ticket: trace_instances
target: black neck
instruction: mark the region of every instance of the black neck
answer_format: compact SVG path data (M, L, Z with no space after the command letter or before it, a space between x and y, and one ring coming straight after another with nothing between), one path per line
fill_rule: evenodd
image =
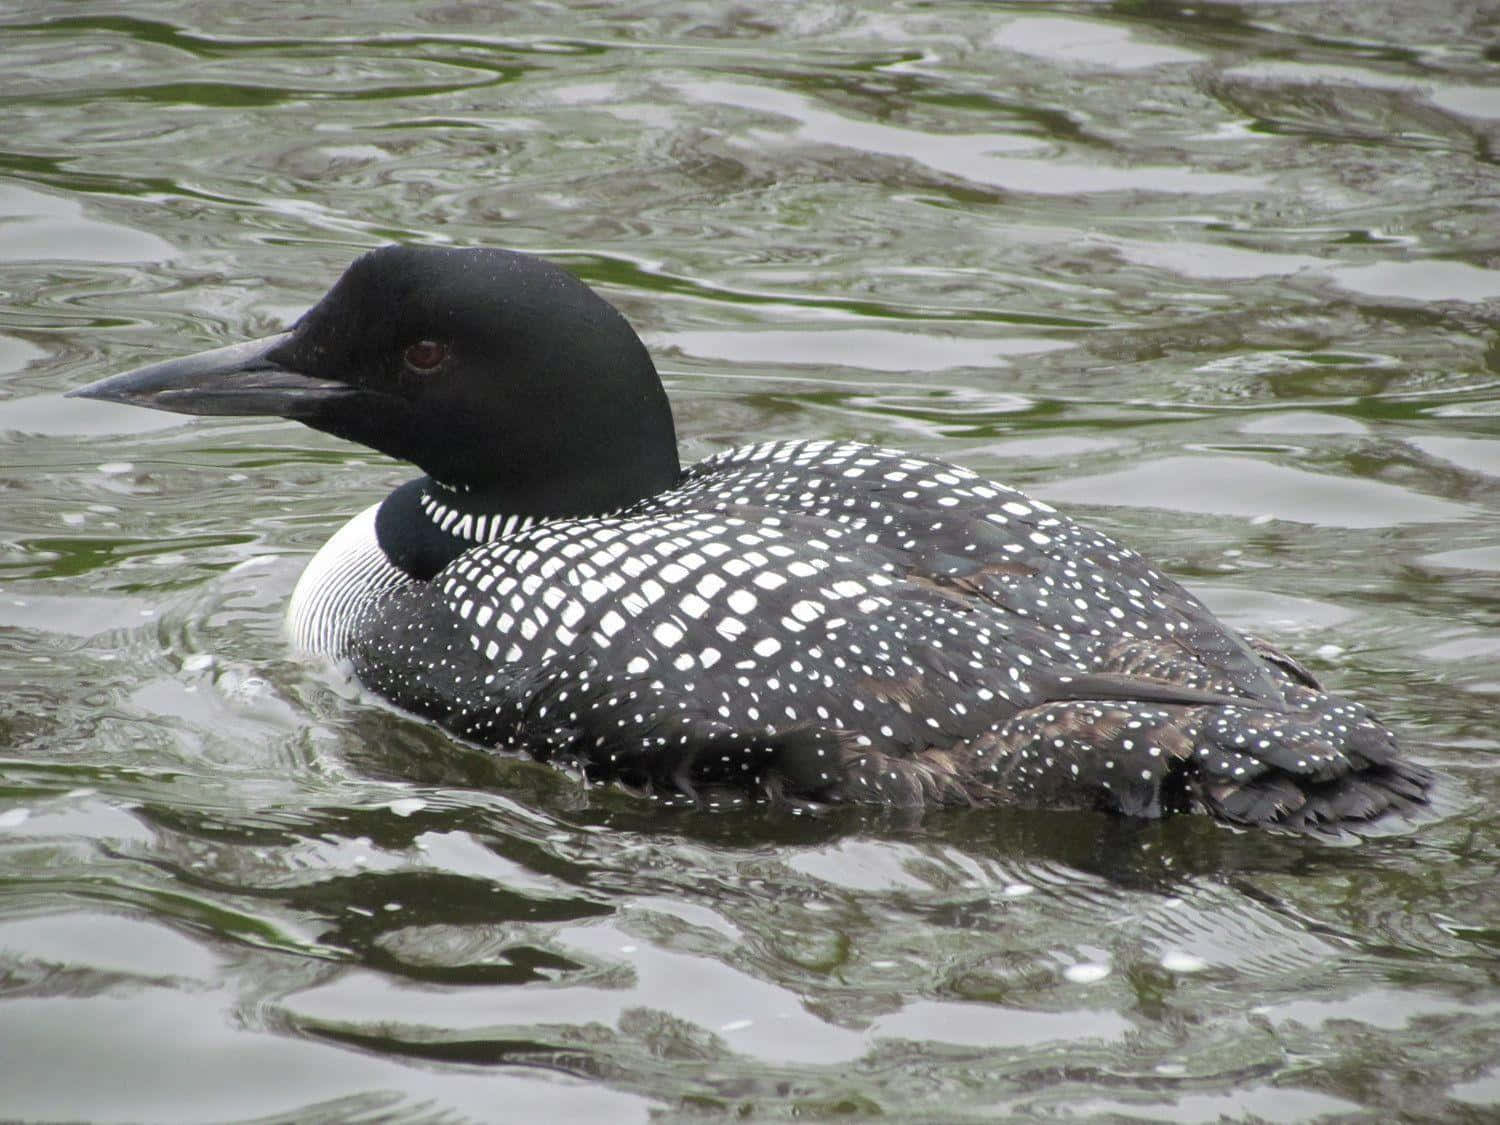
M427 581L464 552L479 544L516 532L537 521L530 517L502 511L480 493L450 489L428 477L421 477L398 487L382 502L377 514L375 527L378 544L392 563L418 580Z
M382 502L377 512L375 528L378 545L393 564L417 580L428 581L451 562L475 546L509 536L548 519L569 518L562 514L538 516L506 509L512 506L497 502L492 494L477 490L455 489L426 476L402 484ZM621 504L609 510L619 510L627 505Z

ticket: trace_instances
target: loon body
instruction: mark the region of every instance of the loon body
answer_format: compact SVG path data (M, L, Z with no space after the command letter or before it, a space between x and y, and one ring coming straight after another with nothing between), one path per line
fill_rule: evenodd
M748 798L928 805L982 803L1101 808L1142 817L1191 810L1236 823L1312 829L1364 821L1425 802L1432 775L1399 755L1393 735L1361 705L1327 693L1294 659L1232 630L1136 553L1019 492L942 461L843 441L777 441L737 448L681 469L667 397L645 348L621 315L585 285L541 259L503 250L388 247L364 255L289 332L117 375L73 393L188 413L281 415L415 463L426 473L353 519L314 557L291 599L290 628L302 649L350 661L360 682L392 702L477 742L579 767L586 775L717 803Z

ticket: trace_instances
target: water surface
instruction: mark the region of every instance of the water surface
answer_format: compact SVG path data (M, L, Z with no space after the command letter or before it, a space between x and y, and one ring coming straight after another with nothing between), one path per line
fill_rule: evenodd
M215 3L13 3L0 17L0 458L0 1117L102 1120L597 1120L775 1118L1489 1119L1500 1096L1500 735L1500 352L1496 348L1500 28L1474 4L943 3L364 5L349 9ZM1340 842L1237 833L1189 818L1156 824L1034 812L665 814L629 795L459 746L290 656L280 617L302 562L343 521L410 471L287 422L191 419L61 399L63 390L130 365L279 329L365 248L395 240L511 246L550 255L605 292L639 326L665 373L689 459L753 437L852 437L947 456L1061 504L1156 557L1238 627L1272 637L1340 689L1371 702L1444 781L1444 807L1423 822Z

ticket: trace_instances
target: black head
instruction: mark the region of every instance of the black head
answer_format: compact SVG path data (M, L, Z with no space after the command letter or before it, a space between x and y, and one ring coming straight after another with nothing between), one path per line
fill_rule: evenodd
M492 494L499 509L525 515L574 515L603 512L672 486L679 472L670 408L648 352L620 313L580 281L539 258L509 250L388 246L358 258L323 299L284 334L114 376L71 393L188 413L281 415L414 463L446 486Z

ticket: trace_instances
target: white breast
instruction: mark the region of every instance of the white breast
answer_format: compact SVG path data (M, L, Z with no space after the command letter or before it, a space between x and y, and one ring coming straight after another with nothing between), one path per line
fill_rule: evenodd
M377 502L347 522L313 557L295 587L288 608L288 627L298 651L337 658L347 655L355 622L363 605L414 580L391 563L377 542L374 519L380 506Z

